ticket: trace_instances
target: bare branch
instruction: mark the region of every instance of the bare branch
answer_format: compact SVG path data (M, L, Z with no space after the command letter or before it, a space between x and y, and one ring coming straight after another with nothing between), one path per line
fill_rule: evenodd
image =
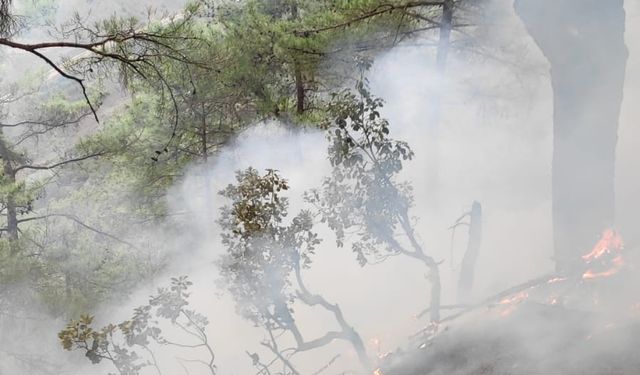
M82 161L101 156L107 154L106 150L94 153L76 158L65 160L48 166L26 165L19 166L14 169L15 172L25 169L40 170L49 170L57 168L67 164Z
M44 61L63 77L74 81L78 83L81 88L84 98L86 102L94 116L95 120L99 123L97 113L87 93L86 87L84 84L84 80L75 76L69 74L65 72L59 67L54 62L44 55L36 50L30 50L26 49L25 51L29 52L38 57ZM3 39L0 39L0 44L2 44Z
M125 244L133 248L138 248L135 245L125 240L119 238L109 233L103 231L87 224L82 221L77 217L73 215L69 214L59 213L53 213L40 216L32 217L27 218L18 220L18 223L22 223L37 220L41 220L56 217L60 217L68 219L87 229L96 233L114 240L123 244Z
M78 117L71 120L65 121L55 124L51 124L41 120L28 120L22 121L15 123L6 124L4 123L0 123L0 127L7 127L7 128L24 126L33 125L42 126L50 128L55 128L75 124L79 122L91 113L84 113Z

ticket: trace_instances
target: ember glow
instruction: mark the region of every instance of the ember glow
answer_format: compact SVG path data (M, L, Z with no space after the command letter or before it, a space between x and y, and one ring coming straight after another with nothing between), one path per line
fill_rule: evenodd
M582 257L586 262L590 262L612 252L617 252L621 251L624 245L621 236L615 230L611 229L606 229L603 233L601 238L596 244L590 252Z
M624 244L621 237L618 232L612 229L606 229L601 238L589 253L581 257L591 267L581 276L585 280L607 277L617 274L623 267L625 262L621 252L624 248Z
M558 277L551 279L546 283L551 284L556 283L564 281L568 280L566 279L568 278L561 277Z
M521 292L509 297L505 298L500 301L499 304L502 305L511 305L516 304L521 302L529 297L529 294L526 292Z
M515 310L517 305L529 298L528 292L523 291L512 296L502 299L498 304L505 307L500 314L500 316L504 317L509 315Z

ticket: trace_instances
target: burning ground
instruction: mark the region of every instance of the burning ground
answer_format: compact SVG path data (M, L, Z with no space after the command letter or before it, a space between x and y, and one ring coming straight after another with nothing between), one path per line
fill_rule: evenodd
M584 270L578 270L572 275L560 277L553 275L529 282L444 318L435 335L433 327L429 327L415 336L413 347L389 354L382 358L378 374L621 374L637 374L640 367L640 360L635 349L640 341L640 296L634 287L640 281L634 271L639 257L633 249L626 249L619 234L608 229L592 250L583 256Z

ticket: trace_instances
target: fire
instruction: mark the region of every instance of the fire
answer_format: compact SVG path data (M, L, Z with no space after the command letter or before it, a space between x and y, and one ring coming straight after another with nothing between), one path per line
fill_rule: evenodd
M515 309L517 304L518 304L529 298L529 294L525 291L513 295L512 297L507 297L498 302L499 305L505 306L505 309L499 315L503 317L510 315Z
M384 375L380 368L376 369L373 373L373 375Z
M602 270L594 270L593 267L584 272L582 278L586 280L594 279L604 277L608 277L617 274L623 267L625 263L624 259L620 253L623 249L624 245L621 237L614 229L608 229L603 232L602 236L590 252L582 257L585 262L591 266L595 261L607 256L612 258L607 262L611 264L608 269Z
M516 304L521 302L529 297L529 294L526 292L521 292L509 297L507 297L501 300L498 304L503 305L509 305Z
M606 254L610 253L613 251L620 251L624 245L621 237L614 229L608 229L603 232L601 239L596 244L590 252L581 258L587 262L590 262L601 257Z
M584 280L597 279L595 278L609 277L614 275L620 270L617 268L612 268L608 270L603 272L596 272L589 270L585 272L582 276Z
M560 282L565 281L568 279L564 277L555 277L557 278L553 278L546 282L549 284L557 283Z

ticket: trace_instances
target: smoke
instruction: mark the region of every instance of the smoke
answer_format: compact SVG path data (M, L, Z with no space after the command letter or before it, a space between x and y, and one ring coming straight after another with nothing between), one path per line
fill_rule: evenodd
M475 293L479 297L547 272L552 268L551 255L549 174L551 149L551 102L548 82L544 82L544 59L530 40L515 42L509 38L484 46L484 51L517 50L521 48L534 57L520 68L513 52L511 61L454 54L447 68L447 79L439 78L425 61L431 61L433 52L415 48L398 48L378 58L369 74L373 92L387 101L382 115L390 119L393 138L409 141L416 154L416 159L406 164L402 177L414 185L416 204L412 213L419 218L418 234L430 256L447 261L442 267L444 304L455 303L455 289L465 237L461 230L454 245L453 270L450 265L451 232L447 229L476 199L485 206L485 229ZM224 201L213 193L233 181L235 171L250 166L258 169L273 168L290 181L291 213L303 207L302 193L318 185L329 172L324 135L318 131L295 131L288 125L270 123L257 125L239 136L235 143L208 165L195 167L182 184L169 194L170 206L198 213L197 220L187 225L197 235L190 240L195 245L178 251L187 256L180 273L207 275L210 281L197 279L196 285L213 285L214 259L225 251L220 245L214 217ZM325 228L320 228L321 243L312 267L305 275L310 289L340 304L346 318L362 335L371 354L381 354L406 344L408 337L422 328L427 322L415 318L428 304L429 283L423 265L401 257L392 258L380 265L361 268L348 249L334 246L334 235ZM212 301L210 288L201 294L203 308L215 323L218 317L229 319L220 327L212 326L213 336L221 339L219 362L221 371L251 371L244 351L266 353L256 344L265 334L256 329L239 337L234 331L244 324L234 315L231 300L225 299ZM427 122L430 116L429 98L441 92L444 96L438 160L439 178L436 191L428 191L425 140L428 133ZM330 372L357 368L348 347L335 343L324 352L297 357L303 368L311 373L335 354L342 354ZM317 337L331 327L331 317L317 310L296 306L296 317L307 338ZM512 16L505 23L496 25L495 36L519 26ZM526 37L525 31L519 27L522 39ZM231 332L217 331L232 326Z
M457 279L466 238L462 229L452 243L450 225L477 200L483 205L483 239L473 294L476 300L552 270L551 196L552 98L547 62L513 12L509 1L495 0L485 27L485 42L469 51L462 48L451 56L443 78L426 62L433 61L433 51L424 48L403 46L378 57L368 75L374 95L385 98L384 116L390 120L392 137L408 141L417 157L406 164L401 177L413 183L416 201L412 212L418 219L418 235L427 252L437 260L442 260L443 304L455 303ZM156 286L166 284L168 276L188 274L193 282L192 305L212 321L208 329L220 374L248 374L256 372L245 352L258 352L264 359L269 357L260 343L266 334L236 315L233 301L216 282L219 278L215 262L224 252L216 222L219 207L227 203L216 193L234 180L234 172L251 166L259 170L274 168L290 183L291 214L305 207L301 194L318 185L331 170L325 154L327 145L323 131L302 129L295 125L268 122L257 124L243 133L207 164L194 165L165 197L171 212L181 212L155 229L136 235L151 238L170 249L168 268L116 308L97 308L100 324L129 318L132 308L145 302ZM414 317L427 306L429 285L423 266L407 258L395 257L377 266L359 267L348 246L336 248L332 232L320 226L318 230L323 241L306 276L309 288L340 305L347 320L359 331L373 356L407 345L408 339L428 322ZM515 314L507 323L479 312L467 317L435 344L427 358L456 366L431 369L435 374L466 373L495 353L493 345L508 345L511 339L518 343L517 350L507 354L536 361L555 353L543 350L545 346L556 348L585 333L585 327L605 326L611 317L608 312L586 318L579 314L554 318ZM639 141L637 100L640 81L637 45L640 5L628 1L627 41L630 51L617 161L618 223L629 243L638 241L634 220L638 211L639 167L635 152ZM70 362L68 373L104 373L104 368L86 365L78 353L65 353L56 345L55 334L65 323L39 314L37 324L7 347L24 352L40 345L46 357ZM325 349L296 357L305 373L314 373L338 353L340 357L326 372L331 373L357 369L356 359L348 346L336 342ZM332 318L321 311L296 305L296 317L306 337L313 338L333 327ZM437 183L429 182L430 127L434 109L431 105L434 96L443 97L437 142ZM97 2L91 14L105 14L131 8L127 2ZM539 373L559 365L553 361L533 369L492 367L493 373ZM603 337L595 347L602 348L605 340L614 340L617 349L631 342L631 333L617 332ZM568 367L598 350L571 351ZM163 360L172 373L182 371L173 358L177 353L164 353ZM62 2L56 17L65 19L74 8L74 2ZM18 374L19 363L2 362L0 372ZM85 212L97 208L87 199ZM180 231L164 230L179 226ZM8 330L2 329L4 342ZM500 363L511 364L508 357ZM200 374L195 367L190 374Z
M640 181L638 160L634 155L640 142L640 133L638 129L638 120L640 116L640 110L634 105L640 97L640 69L638 68L640 59L640 51L636 48L638 35L640 35L640 4L630 1L625 3L627 20L626 33L626 43L629 50L629 59L627 63L626 80L622 110L620 120L620 127L617 151L616 170L616 207L617 221L627 240L636 243L640 240L636 224L640 201L637 194L640 189Z

